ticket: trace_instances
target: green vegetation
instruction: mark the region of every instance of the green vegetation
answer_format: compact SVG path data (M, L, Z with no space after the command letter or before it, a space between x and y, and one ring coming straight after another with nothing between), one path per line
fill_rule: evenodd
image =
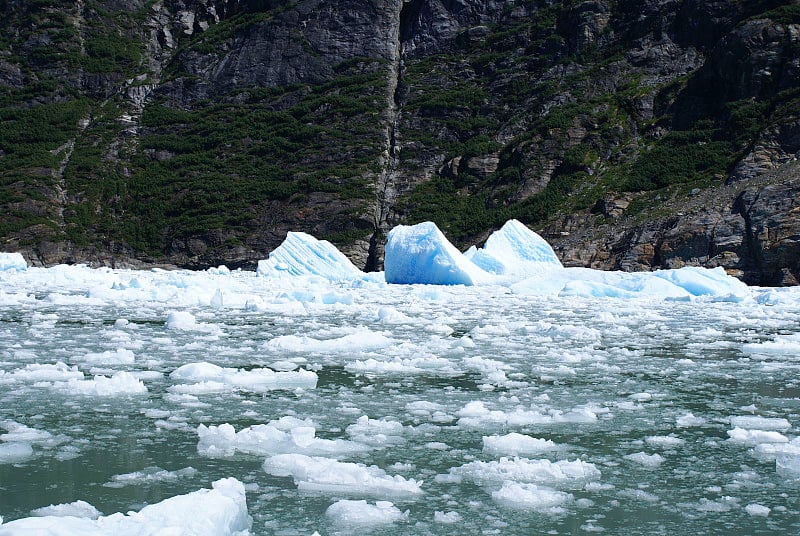
M205 105L192 110L182 110L155 103L146 108L142 120L147 132L141 139L140 148L133 161L137 169L127 184L129 199L127 209L140 221L137 226L126 231L125 239L138 248L154 252L164 247L165 231L174 241L220 228L245 230L254 226L259 215L271 200L300 206L311 193L322 193L349 205L361 206L374 195L367 180L380 150L380 123L376 121L381 107L383 75L378 64L372 74L341 74L329 83L317 86L297 86L283 90L255 88L240 92L229 101ZM295 104L282 108L277 102L290 95Z

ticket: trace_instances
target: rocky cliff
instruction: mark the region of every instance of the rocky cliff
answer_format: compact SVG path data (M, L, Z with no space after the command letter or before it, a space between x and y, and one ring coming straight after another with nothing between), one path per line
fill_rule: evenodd
M66 6L54 0L4 1L0 50L0 234L7 250L22 250L33 264L75 261L118 265L251 266L278 244L289 230L302 230L335 242L361 267L380 269L384 234L395 224L434 220L457 245L469 246L513 216L545 234L568 264L637 271L688 264L722 267L754 284L797 284L800 277L797 156L800 151L800 6L797 2L755 1L349 0L335 3L318 0L82 0Z

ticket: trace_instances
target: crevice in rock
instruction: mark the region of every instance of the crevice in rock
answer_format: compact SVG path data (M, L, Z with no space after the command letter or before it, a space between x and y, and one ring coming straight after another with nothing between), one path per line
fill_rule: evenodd
M382 269L383 239L387 231L389 214L397 198L397 191L394 184L399 166L400 145L399 140L399 126L401 110L401 90L403 63L403 43L413 35L415 22L418 18L425 0L413 0L404 2L399 0L392 27L393 41L387 79L385 145L380 161L380 171L377 178L375 207L373 213L373 233L370 238L367 259L365 266L365 271L376 271Z
M744 279L747 284L761 284L763 277L763 257L753 228L750 210L759 197L760 193L756 193L755 197L749 204L745 198L747 192L744 191L737 196L734 202L733 209L743 218L745 227L744 240L744 247L746 254L746 259L744 263L745 273Z

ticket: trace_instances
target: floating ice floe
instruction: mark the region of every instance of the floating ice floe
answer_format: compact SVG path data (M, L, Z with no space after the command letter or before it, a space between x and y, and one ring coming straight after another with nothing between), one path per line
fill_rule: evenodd
M207 426L200 424L197 429L199 440L197 450L202 455L210 457L219 457L230 456L237 452L263 456L291 453L308 455L340 457L368 451L370 447L361 443L340 439L330 440L316 437L316 430L309 422L291 418L285 418L266 424L251 426L236 432L234 427L227 423L217 426Z
M489 454L511 456L525 456L551 450L558 448L557 444L550 440L533 437L513 432L503 436L483 436L483 451Z
M789 439L785 435L773 430L758 430L736 427L727 432L730 442L748 445L757 445L763 443L788 443Z
M384 525L407 520L409 516L409 511L402 512L390 501L376 501L374 505L369 503L365 500L340 500L329 506L325 513L327 517L331 519L334 524L341 526L365 526Z
M170 534L186 536L249 536L252 522L247 510L244 485L233 477L214 482L211 489L205 489L167 499L156 504L146 506L137 512L121 513L93 518L94 512L87 511L89 517L77 517L75 508L70 516L64 517L51 515L19 519L0 525L0 536L18 536L36 534L58 536L105 536L112 534L119 536L133 536L145 534Z
M502 483L506 481L564 487L581 487L589 482L599 480L601 473L594 464L577 459L572 461L564 460L554 462L544 459L510 458L503 457L498 460L469 462L461 466L450 469L450 474L456 477L466 479L482 485Z
M37 382L34 386L49 388L69 394L77 395L106 397L131 395L148 393L148 389L140 379L132 373L125 371L118 371L111 376L97 375L92 379L78 379L72 378L66 381L46 382Z
M84 501L74 501L76 502L48 506L35 509L31 511L31 515L35 517L72 517L90 519L95 520L102 516L102 513L94 506Z
M565 506L574 500L574 496L569 493L534 484L505 481L500 489L492 492L492 499L505 506L517 509L531 510L552 515L562 514L566 511Z
M148 467L142 470L130 473L121 474L112 476L111 481L103 484L104 487L113 488L122 488L128 486L153 484L151 483L169 482L198 475L198 470L192 467L188 467L173 471L168 471L159 467Z
M313 493L381 498L402 497L412 497L422 494L422 481L406 479L399 475L391 476L378 467L349 462L342 462L322 457L312 457L300 454L279 454L266 459L263 466L266 473L276 476L291 476L300 491Z
M281 389L312 389L316 387L318 377L315 372L302 369L291 371L281 371L277 372L267 368L257 368L248 370L225 368L206 362L197 362L184 365L173 371L170 375L171 379L185 382L169 387L170 392L185 394L197 394L236 390L255 392L262 392Z

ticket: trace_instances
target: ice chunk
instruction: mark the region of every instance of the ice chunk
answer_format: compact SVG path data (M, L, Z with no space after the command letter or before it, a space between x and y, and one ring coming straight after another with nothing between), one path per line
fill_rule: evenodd
M253 523L247 511L244 485L236 479L228 478L214 482L211 489L204 489L184 495L176 496L143 508L138 512L120 513L100 517L96 520L78 517L32 517L20 519L0 525L0 536L11 536L37 534L60 536L105 536L112 534L119 536L131 536L145 534L200 536L247 536Z
M311 352L318 353L354 352L388 347L398 343L394 339L387 337L384 333L371 331L367 329L359 329L358 331L339 337L327 339L319 339L303 335L284 335L276 337L264 344L264 348L274 352L283 351L307 353Z
M762 443L788 443L789 439L779 432L770 430L753 430L737 427L728 431L729 441L736 443L740 443L748 445L756 445Z
M403 424L395 420L385 419L371 419L366 416L360 416L356 423L347 427L347 434L357 442L378 447L401 443L405 441L403 437L404 429Z
M52 443L54 439L52 434L46 431L32 428L12 420L5 420L0 422L0 428L7 430L6 434L0 435L0 440L6 442L18 442L41 443Z
M135 361L135 355L130 349L121 348L111 351L112 350L96 353L89 353L84 355L83 359L89 363L108 364L133 364Z
M482 249L476 250L469 250L466 255L475 264L487 272L503 275L513 275L519 278L542 274L554 268L563 268L562 264L550 245L539 235L520 222L512 219L506 222L501 228L490 235Z
M30 443L22 442L11 442L9 443L0 443L0 464L11 464L23 462L33 457L33 449Z
M434 511L434 522L444 524L456 524L462 522L462 517L459 513L455 511L446 512L438 511Z
M335 524L349 526L382 525L407 520L409 515L408 511L402 512L389 501L378 501L373 505L364 500L340 500L328 507L325 513Z
M300 454L280 454L269 458L263 463L264 470L269 474L276 476L292 476L300 491L339 495L343 494L381 498L399 496L413 496L420 495L422 482L411 479L407 480L400 475L390 476L378 467L348 462L343 462L321 457L311 457Z
M236 389L251 392L265 392L270 390L303 388L312 389L316 387L318 377L315 372L303 369L277 372L267 368L256 368L248 370L225 368L206 362L184 364L169 375L171 379L191 383L169 387L171 392L198 394Z
M194 476L198 473L197 469L189 467L173 471L168 471L158 467L148 467L142 470L130 473L121 474L112 476L111 482L103 484L104 487L113 488L120 488L132 485L140 485L161 482L173 481Z
M594 464L577 459L573 461L563 460L555 462L545 459L507 458L503 457L498 460L489 462L475 461L450 469L450 474L469 479L479 484L497 483L509 481L550 485L566 485L583 484L600 478L601 474Z
M198 326L194 315L186 311L170 311L165 324L166 329L179 330L193 330Z
M493 280L491 276L464 256L457 248L450 243L433 222L425 222L411 226L397 226L389 232L385 249L385 278L387 283L402 284L470 285L487 283Z
M785 431L790 429L791 425L787 419L783 418L771 418L756 416L736 416L731 418L731 426L747 429L767 430L778 431Z
M521 483L506 481L500 489L492 492L492 498L499 503L509 507L536 511L553 515L565 512L564 505L574 500L572 494L528 483Z
M496 454L510 456L525 456L557 448L557 446L553 441L544 439L536 438L517 433L510 433L503 436L483 436L483 451L492 454Z
M22 368L14 371L11 375L14 380L37 382L50 382L76 380L80 380L84 379L84 373L79 370L77 366L70 367L64 363L59 361L55 364L29 364Z
M27 263L21 254L17 252L12 253L0 252L0 272L9 271L7 272L16 271L25 271L27 268Z
M145 385L132 373L125 371L114 373L111 377L100 375L95 376L93 380L83 380L71 379L66 382L56 382L52 384L52 388L72 394L91 396L118 396L147 393L148 391Z
M748 354L757 355L777 356L776 357L784 356L792 358L800 352L800 334L795 333L787 335L776 335L773 340L756 343L750 343L742 345L742 351Z
M755 503L751 503L745 506L745 511L750 515L754 517L766 517L770 515L771 509L763 505Z
M55 517L71 517L91 519L94 520L99 518L103 514L92 505L84 501L79 500L71 503L52 505L35 509L31 511L31 515L35 517L44 517L48 516Z
M270 253L268 259L258 261L257 274L264 277L309 276L318 276L332 281L357 279L363 277L364 273L353 265L350 260L328 241L319 240L312 236L301 232L289 232L281 245Z
M684 289L694 296L722 296L747 297L751 295L747 285L726 273L723 268L719 267L711 269L699 267L684 267L679 269L655 271L652 275L666 280Z
M286 453L299 453L307 455L324 455L341 456L371 450L367 445L340 439L333 440L317 438L315 428L307 425L297 425L286 431L279 429L280 425L267 424L248 427L236 432L232 425L227 423L217 426L207 426L200 424L197 429L199 440L197 449L200 454L208 457L231 456L237 451L256 455L267 456Z
M649 455L644 452L636 452L638 453L629 454L623 457L628 460L648 468L657 468L665 461L664 457L656 453Z
M645 442L652 447L659 447L669 449L679 447L685 444L685 440L673 435L668 435L666 436L649 436L645 437Z
M676 426L680 428L684 428L702 426L706 423L706 419L699 417L695 416L691 411L685 414L676 418Z

